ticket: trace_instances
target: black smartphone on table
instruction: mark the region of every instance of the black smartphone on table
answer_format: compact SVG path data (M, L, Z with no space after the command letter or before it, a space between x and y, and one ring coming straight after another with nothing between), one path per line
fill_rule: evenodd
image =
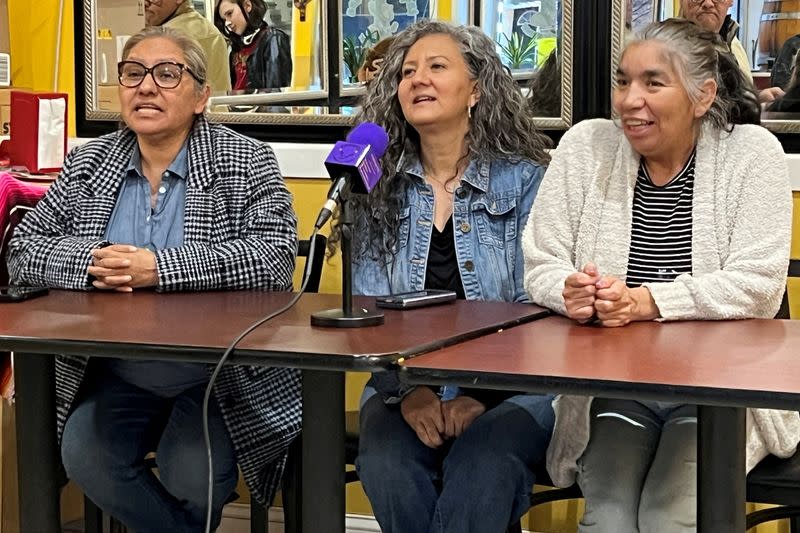
M427 289L420 291L416 291L376 297L376 306L381 308L400 309L409 309L441 304L451 302L456 299L456 292L449 290L439 290Z
M17 286L4 286L0 288L0 303L19 302L48 294L49 290L47 287Z

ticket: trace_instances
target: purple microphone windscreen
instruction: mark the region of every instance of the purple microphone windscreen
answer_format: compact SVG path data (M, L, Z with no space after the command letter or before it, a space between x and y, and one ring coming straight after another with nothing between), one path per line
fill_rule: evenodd
M384 154L388 146L389 140L387 132L380 126L371 122L363 122L355 127L347 136L347 142L371 146L371 153L378 159Z
M325 165L332 179L336 180L342 176L349 176L351 191L364 194L369 193L380 180L382 172L380 159L388 147L389 138L385 130L377 124L367 122L360 124L351 131L346 140L337 142L325 161Z

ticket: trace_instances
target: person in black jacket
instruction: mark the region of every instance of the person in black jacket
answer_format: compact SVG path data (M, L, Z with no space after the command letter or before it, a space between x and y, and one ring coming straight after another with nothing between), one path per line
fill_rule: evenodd
M770 112L788 112L795 113L800 112L800 81L798 59L800 54L796 53L791 57L791 63L789 67L789 75L788 84L785 89L785 94L780 98L774 101L766 110Z
M231 41L230 67L232 90L272 89L290 86L292 72L292 60L289 36L283 31L269 25L263 20L267 9L263 0L216 0L214 18L215 26Z

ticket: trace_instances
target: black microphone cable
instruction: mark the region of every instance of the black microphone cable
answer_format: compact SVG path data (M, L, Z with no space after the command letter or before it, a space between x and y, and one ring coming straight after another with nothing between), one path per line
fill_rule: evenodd
M315 228L311 236L309 250L304 271L304 280L300 289L286 305L258 320L243 331L235 339L227 348L216 365L205 391L202 409L204 442L206 448L208 465L208 491L205 533L211 533L213 490L214 479L212 454L208 422L208 408L211 394L215 380L224 364L239 343L248 335L260 326L272 319L284 313L294 306L305 292L309 279L315 253L314 243L319 229Z

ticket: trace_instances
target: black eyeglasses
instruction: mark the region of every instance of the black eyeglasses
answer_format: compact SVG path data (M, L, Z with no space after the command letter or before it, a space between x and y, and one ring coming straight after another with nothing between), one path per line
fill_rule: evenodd
M731 3L731 0L712 0L714 4L727 4ZM688 0L689 3L693 5L700 5L706 1L704 0Z
M190 68L180 63L174 62L161 62L149 68L138 62L134 61L122 61L118 63L118 80L121 85L128 88L137 88L143 81L149 72L156 85L161 88L168 89L176 88L180 83L182 79L182 73L186 70L198 83L203 84L204 80L200 79Z

